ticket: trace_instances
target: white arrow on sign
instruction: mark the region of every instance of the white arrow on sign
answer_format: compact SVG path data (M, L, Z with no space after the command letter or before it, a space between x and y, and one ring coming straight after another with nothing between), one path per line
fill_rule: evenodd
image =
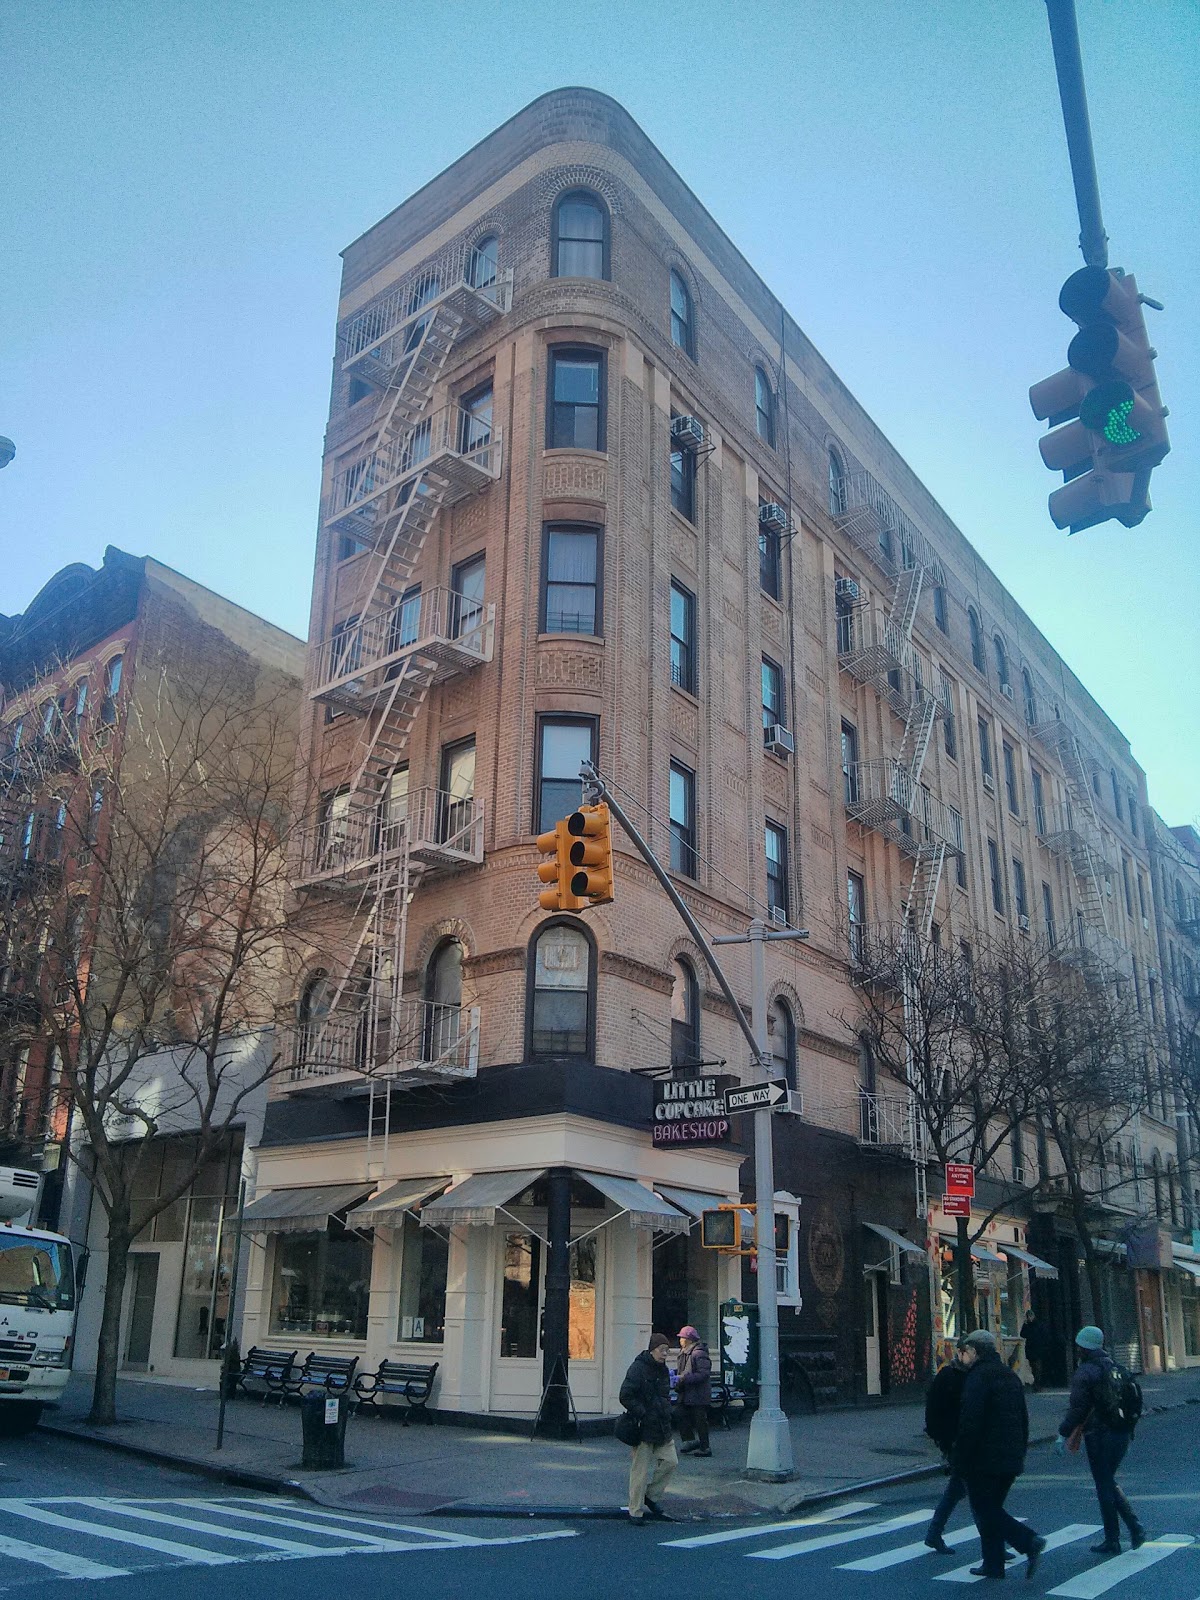
M738 1089L726 1089L725 1094L725 1115L766 1107L773 1109L787 1101L789 1092L786 1080L770 1080L765 1083Z

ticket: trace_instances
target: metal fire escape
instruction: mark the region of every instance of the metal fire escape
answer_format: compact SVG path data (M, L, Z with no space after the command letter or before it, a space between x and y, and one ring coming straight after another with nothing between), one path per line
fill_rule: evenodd
M336 713L351 713L361 724L348 784L327 800L299 839L297 886L309 893L338 893L352 903L357 930L324 1015L299 1028L289 1081L296 1088L370 1081L370 1133L387 1132L392 1079L412 1084L473 1076L478 1050L478 1011L407 998L403 993L408 904L425 872L482 860L483 817L472 793L408 787L406 755L430 686L491 660L495 610L470 593L420 586L420 559L439 512L486 488L500 475L502 442L489 413L451 403L435 406L435 390L455 349L509 310L513 274L499 272L494 254L457 246L416 270L350 320L338 340L346 376L378 391L378 409L361 445L333 477L324 522L325 535L362 560L354 598L337 597L338 620L310 652L310 699Z

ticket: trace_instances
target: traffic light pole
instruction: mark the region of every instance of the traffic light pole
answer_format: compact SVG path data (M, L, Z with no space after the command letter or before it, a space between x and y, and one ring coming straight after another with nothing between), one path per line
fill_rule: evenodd
M1107 236L1103 224L1076 19L1075 0L1046 0L1055 65L1080 224L1080 248L1087 265L1108 268Z
M780 1404L777 1283L776 1274L772 1111L764 1109L755 1112L755 1181L760 1363L759 1403L751 1420L746 1471L769 1481L785 1481L795 1473L790 1431ZM764 947L767 940L808 938L807 932L796 930L769 930L756 917L745 935L714 938L712 944L750 943L752 948L752 1027L704 933L653 852L608 790L593 763L585 762L580 774L592 803L603 800L647 865L683 920L731 1008L734 1018L749 1043L760 1081L771 1077L766 1052L766 986Z

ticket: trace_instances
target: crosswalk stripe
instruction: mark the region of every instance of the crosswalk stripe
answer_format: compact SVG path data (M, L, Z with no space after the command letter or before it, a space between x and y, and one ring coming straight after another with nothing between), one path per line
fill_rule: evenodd
M927 1522L933 1513L933 1508L925 1508L864 1528L854 1529L751 1553L749 1559L779 1560L869 1538L879 1537L920 1522Z
M213 1565L237 1564L240 1558L234 1555L218 1554L193 1545L181 1544L157 1538L141 1532L126 1532L52 1512L19 1500L1 1500L0 1511L34 1520L51 1526L60 1527L116 1542L153 1550L176 1557L186 1562Z
M1048 1552L1102 1531L1095 1525L1070 1524L1045 1536L1045 1551ZM983 1580L971 1574L969 1565L936 1576L939 1581L974 1584ZM1006 1566L1010 1572L1024 1563L1027 1558L1023 1555L1019 1555Z
M365 1552L395 1552L426 1548L433 1549L444 1547L425 1538L418 1540L386 1540L379 1536L348 1528L321 1530L337 1534ZM307 1522L274 1514L270 1515L241 1508L234 1508L221 1501L193 1500L191 1504L206 1511L240 1519L266 1523L271 1526L291 1528L310 1533L317 1531ZM336 1547L326 1547L320 1553L336 1554ZM219 1526L210 1530L223 1536Z
M66 1578L98 1579L129 1575L128 1570L95 1562L80 1556L58 1551L0 1535L0 1555L50 1568Z
M1051 1595L1070 1597L1074 1600L1094 1600L1121 1581L1142 1571L1195 1542L1192 1536L1184 1534L1167 1534L1146 1543L1137 1550L1131 1550L1104 1561L1096 1567L1049 1591Z
M933 1554L929 1546L921 1540L875 1555L841 1565L840 1570L872 1572L882 1570ZM972 1525L944 1535L946 1545L955 1546L977 1538L977 1530Z
M322 1510L307 1504L304 1508L304 1518L315 1518L409 1534L419 1535L428 1540L438 1540L455 1545L473 1546L486 1541L477 1537L447 1530L423 1528L352 1514ZM211 1503L221 1505L227 1509L240 1504L277 1508L280 1504L278 1497L231 1497L230 1499Z
M761 1525L688 1538L664 1541L660 1547L681 1549L702 1547L751 1538L755 1538L783 1531L790 1532L802 1527L825 1523L876 1508L875 1502L851 1502L837 1506L825 1508L808 1516L777 1523Z
M321 1555L333 1553L329 1545L305 1544L239 1529L226 1528L217 1524L96 1497L76 1497L75 1503L120 1516L163 1524L189 1531L207 1534L223 1540L253 1544L299 1555Z

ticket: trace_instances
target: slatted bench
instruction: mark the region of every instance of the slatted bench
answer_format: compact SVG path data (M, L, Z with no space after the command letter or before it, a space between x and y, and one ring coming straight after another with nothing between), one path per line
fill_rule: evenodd
M277 1396L281 1404L288 1391L298 1350L290 1352L253 1346L242 1360L236 1378L236 1385L248 1395L255 1393L248 1386L250 1382L262 1383L262 1404L271 1395Z
M376 1372L361 1374L355 1381L355 1392L364 1411L368 1409L378 1415L382 1414L381 1398L388 1395L400 1396L407 1403L403 1415L403 1424L407 1426L414 1412L430 1420L426 1409L439 1363L424 1364L384 1359Z
M329 1395L340 1395L352 1392L359 1357L355 1356L342 1356L310 1351L301 1367L292 1371L285 1385L287 1394L299 1395L319 1389Z

